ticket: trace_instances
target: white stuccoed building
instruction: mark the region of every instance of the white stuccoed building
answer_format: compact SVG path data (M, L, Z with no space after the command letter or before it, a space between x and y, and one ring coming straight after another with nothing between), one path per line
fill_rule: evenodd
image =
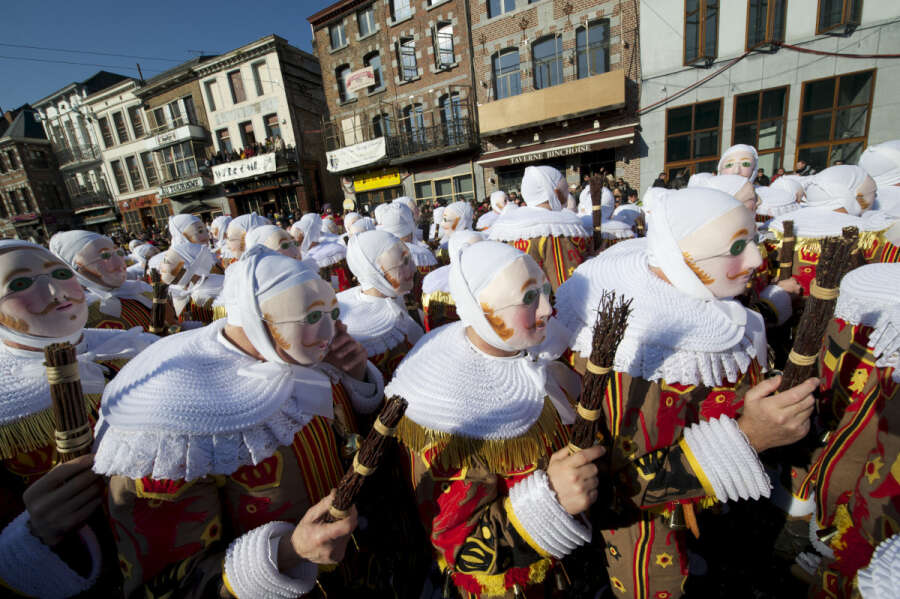
M900 95L900 59L859 58L813 53L808 51L854 55L900 54L900 2L889 0L694 0L640 1L641 79L640 120L646 155L641 161L641 192L647 189L662 171L670 179L680 172L715 171L719 154L734 143L748 143L760 149L760 165L769 177L779 166L791 172L800 158L818 171L839 161L854 164L866 146L900 137L897 100Z

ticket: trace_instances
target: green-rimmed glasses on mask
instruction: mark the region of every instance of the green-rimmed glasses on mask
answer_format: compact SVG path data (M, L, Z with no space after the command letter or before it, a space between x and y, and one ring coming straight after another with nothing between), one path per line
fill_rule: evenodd
M752 168L753 164L750 160L743 160L739 162L731 161L727 162L724 166L724 168L729 168L733 167L737 165L743 168Z
M696 260L697 261L720 257L736 257L742 254L750 244L758 245L759 238L759 234L754 234L750 239L738 239L733 241L727 252L704 257Z
M549 299L552 291L551 285L546 281L543 285L538 288L532 288L527 290L522 297L521 301L517 303L507 305L500 308L493 309L495 312L510 307L522 305L529 306L536 305L541 295L543 295Z
M1 300L12 294L27 290L42 277L47 277L56 280L69 280L75 276L73 271L68 268L60 267L48 272L33 276L22 276L16 277L9 281L6 286L6 293L0 299Z
M300 247L300 242L293 240L288 241L284 240L279 243L279 250L287 250L293 247Z
M308 325L314 325L320 322L325 315L328 313L333 321L337 321L340 316L340 307L336 307L329 311L317 310L309 312L301 320L281 321L271 321L266 319L262 319L267 323L275 325L293 324Z

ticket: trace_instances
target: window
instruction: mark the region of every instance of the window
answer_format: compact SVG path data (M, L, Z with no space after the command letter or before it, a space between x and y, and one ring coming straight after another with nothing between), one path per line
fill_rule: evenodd
M130 120L135 137L139 138L144 136L145 132L140 112L140 108L138 105L128 108L129 121Z
M391 11L391 15L394 21L404 20L412 15L412 11L411 0L390 0Z
M10 169L14 171L20 168L20 166L17 160L16 154L12 149L6 152L7 159L10 166Z
M665 152L666 172L673 173L684 169L687 175L697 172L716 172L719 158L722 99L668 109L666 116L666 147Z
M406 106L403 110L403 128L408 138L408 140L414 147L425 142L425 129L423 108L422 104L418 103Z
M10 215L9 214L5 199L4 194L0 193L0 218L8 219Z
M165 115L165 111L164 107L159 107L153 110L153 114L157 129L162 129L166 127L167 121Z
M101 133L101 138L105 149L112 147L114 143L112 135L107 117L99 117L98 122Z
M367 89L370 93L380 89L383 85L382 65L381 64L380 54L377 51L369 54L364 57L364 65L372 68L374 77L374 84Z
M116 160L109 163L112 169L117 188L119 192L124 194L129 192L128 186L120 160Z
M711 63L717 55L718 9L718 0L685 0L684 64L689 65L700 63Z
M197 124L198 122L197 116L193 99L193 97L189 95L181 99L184 106L185 114L188 123L193 124Z
M216 137L218 141L218 146L219 150L225 153L231 153L233 149L230 139L230 135L227 127L216 131Z
M372 119L373 138L384 137L390 137L392 129L391 122L391 117L387 114L381 113L383 114L375 115Z
M240 70L236 70L228 73L228 78L232 99L234 104L242 102L246 100L246 95L244 89Z
M129 141L128 131L124 119L122 112L114 112L112 116L119 144L123 144Z
M416 182L414 185L416 200L421 201L429 201L438 200L446 204L457 201L474 201L473 177L469 174L443 179Z
M769 42L784 40L786 0L748 0L748 19L746 49L752 49Z
M532 48L534 69L534 89L541 89L559 84L563 82L562 63L562 36L548 36L534 43Z
M329 30L330 46L332 50L343 48L347 43L343 22L341 21L331 25L329 25Z
M341 65L335 70L335 75L338 87L339 101L343 103L356 98L355 94L348 91L346 81L351 71L349 65Z
M515 9L515 0L488 0L488 17L492 18L511 11Z
M862 0L819 0L818 5L818 12L816 33L821 34L831 31L841 26L845 26L849 28L854 27L860 23L862 11Z
M439 100L439 108L443 135L446 145L457 145L464 142L465 125L462 115L460 99L458 92L454 92L450 94L441 96Z
M279 119L277 114L264 115L263 120L267 139L270 138L275 139L276 137L280 137L280 126Z
M839 160L849 164L856 164L860 155L866 144L874 85L875 71L870 70L806 82L803 85L797 139L797 158L805 161L816 170L821 170Z
M140 172L137 162L134 156L127 156L125 161L132 187L135 191L143 188L143 184L141 179Z
M265 61L261 61L255 62L250 66L250 72L253 73L253 85L256 89L256 95L259 96L263 95L262 78L262 70L267 67Z
M186 178L197 174L197 169L192 144L186 141L167 147L159 151L163 169L164 177L166 182Z
M7 171L7 166L6 168L5 162L2 155L0 155L0 174L6 173Z
M519 64L519 56L517 48L509 48L500 51L492 57L492 73L494 81L494 95L496 99L500 99L521 94L521 74Z
M145 176L149 186L155 186L158 182L158 177L153 159L150 152L142 152L140 157Z
M367 7L362 9L357 12L357 20L359 31L359 36L362 37L367 36L375 31L374 11L372 4Z
M402 81L410 81L414 79L418 76L418 72L415 51L415 45L414 38L408 37L406 38L401 38L398 45L401 70L400 77Z
M216 85L216 81L207 81L204 85L206 96L207 103L209 107L210 112L216 111L215 97Z
M752 145L757 148L759 155L759 166L765 169L766 173L774 173L776 169L783 165L783 151L788 101L788 86L735 96L734 104L734 122L732 143Z
M434 49L437 68L445 68L453 65L454 61L453 34L453 28L452 23L446 22L439 22L433 31L434 41Z
M579 27L576 32L577 77L580 79L609 71L609 21L605 19L589 23L587 28Z
M239 130L241 135L243 148L246 148L254 144L256 140L252 124L250 121L239 123Z
M34 165L38 168L50 168L50 162L49 157L46 151L42 150L34 150L32 158Z
M183 124L181 113L181 109L177 100L168 103L168 110L170 118L170 122L173 127L177 127Z

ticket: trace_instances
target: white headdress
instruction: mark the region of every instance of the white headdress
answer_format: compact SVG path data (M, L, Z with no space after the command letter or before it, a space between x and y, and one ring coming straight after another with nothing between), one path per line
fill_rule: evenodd
M556 191L559 190L566 194L568 193L568 187L565 178L557 169L549 166L530 166L525 169L521 186L521 194L527 206L537 206L548 201L552 210L561 210L562 206Z
M611 216L615 208L615 200L611 191L606 187L601 187L601 216L604 221L608 220ZM593 207L590 187L588 184L581 192L579 196L578 210L578 214L582 216L592 216Z
M401 239L413 234L415 227L415 223L411 211L403 202L394 202L380 205L376 211L377 229L385 231Z
M301 256L305 256L309 249L313 243L318 243L321 237L322 226L321 225L321 219L317 213L307 213L297 222L292 225L292 229L299 230L303 235L303 239L300 246Z
M497 211L501 210L502 208L501 204L505 205L508 200L508 196L503 190L497 190L492 192L490 196L490 203L492 210Z
M451 213L460 219L453 231L458 231L472 228L473 212L471 205L465 201L458 201L450 204L445 208L442 217Z
M192 214L178 214L170 217L168 221L168 228L170 233L172 245L183 243L191 243L191 241L184 236L184 231L195 222L203 222L200 218Z
M216 242L219 243L223 242L226 236L227 228L232 219L232 217L225 215L221 215L213 219L209 229L214 229L217 231L216 236Z
M695 188L699 187L703 188L716 189L734 197L748 182L747 178L733 174L725 175L711 175L701 178L696 178L697 175L692 176L688 186L690 188Z
M398 243L403 243L399 238L386 231L377 230L363 232L349 238L346 257L348 266L359 282L363 290L373 288L387 297L396 297L399 293L387 280L377 263L378 257L383 253Z
M843 208L851 215L858 216L864 211L856 198L857 190L864 182L868 174L862 167L851 165L839 165L830 167L813 176L810 184L806 190L806 206L835 210Z
M745 144L737 144L727 149L722 155L718 164L717 172L721 173L725 163L731 155L742 153L750 154L752 157L752 172L747 178L751 183L755 181L758 171L758 153L755 147Z
M789 191L782 188L776 188L772 186L761 186L756 188L760 203L757 208L756 212L758 214L776 217L798 209L802 206L796 202L796 196Z
M783 190L788 192L796 199L798 195L802 198L805 194L805 187L799 179L802 177L796 176L783 175L770 183L770 188Z
M894 186L900 183L900 140L892 140L866 148L859 160L859 166L866 170L876 183L878 187Z
M272 224L257 227L246 234L245 241L245 249L250 249L250 247L257 245L264 245L271 235L283 230L282 228Z

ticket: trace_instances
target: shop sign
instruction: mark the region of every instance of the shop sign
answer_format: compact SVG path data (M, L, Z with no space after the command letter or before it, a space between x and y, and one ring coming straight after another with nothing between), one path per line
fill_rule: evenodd
M365 67L365 68L349 73L346 78L345 83L348 91L352 93L369 87L375 85L374 69L371 67Z
M216 184L235 180L274 171L276 170L276 155L274 152L255 156L245 159L212 166L213 178Z
M156 146L160 146L172 143L179 139L179 133L178 128L170 131L159 134L156 137Z
M399 171L391 171L377 174L368 173L354 178L354 188L355 192L362 192L386 187L390 187L400 185L402 181Z
M594 144L590 143L567 146L560 148L554 148L512 156L509 159L510 164L517 164L543 161L555 158L573 155L591 151Z
M169 197L182 194L189 193L203 189L205 185L203 177L196 177L194 178L163 185L161 186L160 190L161 196Z
M339 172L373 163L386 156L386 145L384 136L372 140L360 143L325 153L328 162L327 167L328 172Z

